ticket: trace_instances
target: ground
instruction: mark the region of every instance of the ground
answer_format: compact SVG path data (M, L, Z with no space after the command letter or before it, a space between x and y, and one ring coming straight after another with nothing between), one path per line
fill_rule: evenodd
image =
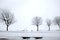
M22 37L30 37L30 39L28 40L35 40L34 36L35 37L44 37L40 40L60 40L60 31L40 31L36 32L38 31L29 32L25 32L21 31L22 32L18 31L7 31L9 32L5 31L1 31L0 34L0 38L8 38L10 40L22 40Z

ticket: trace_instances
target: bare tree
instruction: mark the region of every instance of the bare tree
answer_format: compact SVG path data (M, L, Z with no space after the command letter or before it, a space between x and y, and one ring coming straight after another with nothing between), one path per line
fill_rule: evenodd
M10 11L6 10L2 10L2 12L0 14L0 20L1 20L5 23L7 27L6 30L8 31L9 24L10 26L13 22L14 24L14 16Z
M54 18L54 23L58 25L60 29L60 16L58 16Z
M50 19L47 19L46 22L49 29L50 32L51 21Z
M34 26L35 24L37 27L37 31L39 31L39 25L43 24L42 23L42 18L40 17L34 17L32 22Z

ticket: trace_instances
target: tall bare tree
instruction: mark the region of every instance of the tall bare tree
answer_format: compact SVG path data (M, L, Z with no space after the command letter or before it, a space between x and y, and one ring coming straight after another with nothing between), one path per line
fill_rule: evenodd
M39 25L43 24L42 23L42 18L40 17L36 17L38 16L34 17L32 22L34 26L35 24L37 27L37 31L39 31Z
M0 20L1 20L5 23L7 27L6 30L8 31L9 24L10 26L13 22L14 24L14 15L9 11L4 9L4 11L2 8L1 12L2 11L0 14Z
M51 21L50 19L47 19L46 22L49 29L50 32Z
M54 18L54 23L58 25L60 29L60 16L58 16Z

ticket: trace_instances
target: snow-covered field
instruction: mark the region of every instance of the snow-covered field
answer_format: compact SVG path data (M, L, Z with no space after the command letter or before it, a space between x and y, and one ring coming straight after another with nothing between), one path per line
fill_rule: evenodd
M40 31L36 32L37 31L31 32L21 32L23 31L20 32L16 31L18 32L14 31L7 31L9 32L4 31L2 32L1 30L0 34L0 38L8 38L10 40L23 40L22 37L30 37L30 39L28 40L34 40L36 39L32 37L42 37L44 38L38 40L60 40L60 31L42 31L44 32ZM25 40L25 39L24 38L24 40Z

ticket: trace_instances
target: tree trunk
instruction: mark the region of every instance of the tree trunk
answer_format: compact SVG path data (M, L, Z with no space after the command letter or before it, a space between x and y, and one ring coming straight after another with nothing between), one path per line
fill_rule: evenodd
M6 29L8 32L8 26L7 24L7 29Z
M49 30L47 31L50 31L50 27L49 25Z
M59 28L60 30L60 25L58 23Z
M39 28L37 24L37 31L39 31Z

